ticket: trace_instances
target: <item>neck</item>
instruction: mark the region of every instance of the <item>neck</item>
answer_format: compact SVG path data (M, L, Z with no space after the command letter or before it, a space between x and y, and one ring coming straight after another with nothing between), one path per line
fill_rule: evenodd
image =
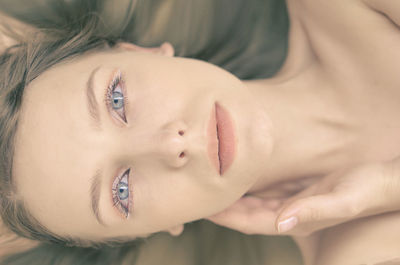
M353 154L356 150L356 132L352 126L353 120L337 102L340 102L340 90L327 86L328 83L321 74L309 67L301 73L290 79L284 78L280 74L275 78L245 82L249 89L261 102L264 110L271 119L273 127L274 147L270 158L266 158L266 162L262 169L263 174L248 192L250 193L259 192L281 182L298 180L311 177L318 177L332 172L336 169L351 166Z

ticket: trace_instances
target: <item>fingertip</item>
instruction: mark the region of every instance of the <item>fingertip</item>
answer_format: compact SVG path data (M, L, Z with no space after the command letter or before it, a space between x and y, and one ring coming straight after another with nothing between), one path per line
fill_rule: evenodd
M279 216L278 218L281 220L284 219L286 219L292 216L298 215L300 211L300 209L297 205L297 207L292 207L294 208L291 207L283 210Z
M278 217L275 224L276 232L277 230L279 234L280 233L286 232L294 228L299 222L299 214L300 210L297 206L296 208L290 208L283 210L283 211Z
M296 216L292 216L290 217L278 222L277 225L277 229L278 233L284 233L289 231L293 229L298 223L298 219Z

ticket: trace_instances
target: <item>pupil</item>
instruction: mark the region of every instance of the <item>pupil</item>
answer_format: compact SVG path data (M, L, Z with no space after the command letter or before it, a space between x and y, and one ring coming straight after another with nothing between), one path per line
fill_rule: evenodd
M112 103L114 109L119 109L123 107L123 95L121 93L117 92L113 92L112 97L112 101L113 105Z
M129 193L128 189L127 184L123 183L120 183L118 186L118 190L120 199L123 200L127 198L129 194Z

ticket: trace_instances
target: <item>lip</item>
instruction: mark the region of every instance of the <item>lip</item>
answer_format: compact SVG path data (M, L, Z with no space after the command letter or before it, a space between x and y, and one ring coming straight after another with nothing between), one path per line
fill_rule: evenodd
M230 115L228 111L217 102L213 106L207 130L208 139L208 143L207 148L209 157L211 162L221 176L229 169L233 162L235 157L236 152L235 137L233 123Z

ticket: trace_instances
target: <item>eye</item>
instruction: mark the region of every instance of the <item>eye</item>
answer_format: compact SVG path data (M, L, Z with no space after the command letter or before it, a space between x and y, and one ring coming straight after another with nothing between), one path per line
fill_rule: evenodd
M121 119L126 123L127 121L125 111L125 106L127 102L127 99L125 94L125 90L124 83L121 72L117 71L114 75L112 80L107 89L106 95L106 99L107 105L109 109L112 113L116 113L120 119Z
M118 208L125 217L128 218L130 213L131 209L130 210L132 204L131 199L132 195L131 197L129 186L129 179L130 169L127 169L121 176L117 176L114 181L112 189L113 197L113 205Z

